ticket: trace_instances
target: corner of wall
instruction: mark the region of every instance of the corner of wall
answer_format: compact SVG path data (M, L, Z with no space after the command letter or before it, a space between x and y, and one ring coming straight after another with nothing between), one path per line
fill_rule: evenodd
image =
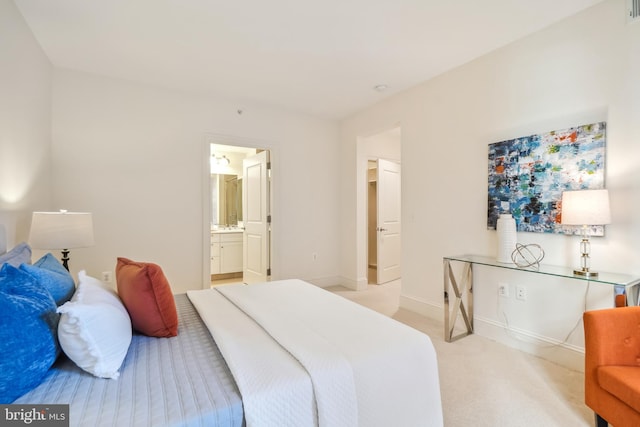
M414 312L436 321L443 322L444 312L444 307L440 305L437 305L416 297L402 294L400 297L400 307L407 310Z
M334 286L343 286L352 289L344 283L346 283L346 279L338 276L330 276L328 277L322 277L310 279L304 279L308 282L316 286L323 288Z

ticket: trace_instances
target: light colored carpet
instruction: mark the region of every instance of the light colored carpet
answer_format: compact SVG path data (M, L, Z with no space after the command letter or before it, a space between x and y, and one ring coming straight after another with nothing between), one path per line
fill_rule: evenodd
M334 286L325 289L379 312L387 316L391 317L395 315L399 308L400 285L400 281L396 281L381 285L368 285L367 291L353 291L341 286Z
M379 285L369 285L367 291L352 291L342 287L332 287L326 289L393 318L429 335L437 351L445 427L485 426L489 427L550 426L566 427L594 425L593 413L584 404L583 374L560 366L476 335L472 335L451 343L444 342L444 324L399 307L400 281Z

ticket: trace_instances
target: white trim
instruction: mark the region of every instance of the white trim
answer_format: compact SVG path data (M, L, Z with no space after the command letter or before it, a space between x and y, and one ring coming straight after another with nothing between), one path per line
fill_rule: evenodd
M202 171L202 194L201 198L203 215L202 220L202 263L201 267L202 271L202 288L207 290L211 285L211 236L210 232L211 228L209 218L211 218L211 190L210 186L211 176L211 171L210 160L211 152L209 139L205 137L201 159Z
M368 217L367 208L368 198L367 194L368 184L366 163L372 159L385 158L391 161L396 161L400 163L402 157L395 159L388 156L384 153L369 153L364 150L367 144L367 140L395 129L399 129L400 135L400 139L397 143L401 154L402 140L402 127L401 122L396 122L374 132L364 135L358 135L356 141L356 149L355 166L356 174L355 178L356 188L356 213L355 236L356 249L355 268L356 276L365 274L364 285L361 277L357 279L357 285L356 290L362 290L366 289L369 282L367 277L368 265L368 240L367 236L368 226ZM361 164L364 164L364 170L362 170Z
M584 372L584 348L582 347L562 342L556 339L536 334L526 330L511 327L507 330L506 325L491 319L474 316L474 334L497 342L509 347L541 358L578 372ZM431 303L421 299L404 295L400 295L400 307L417 313L439 322L443 322L444 312L444 306Z
M274 252L273 248L275 224L278 218L274 214L275 209L273 196L274 180L275 171L273 167L274 157L274 148L272 143L266 141L222 134L210 133L205 133L204 136L202 160L202 210L203 214L202 223L202 263L201 267L202 271L202 286L204 290L210 287L210 226L209 219L211 215L211 203L210 178L211 172L209 159L211 154L210 147L213 144L252 148L268 150L271 165L270 194L270 212L273 219L271 225L271 233L269 253L270 261L271 277L274 277Z
M508 327L504 324L491 319L474 317L474 333L480 336L491 339L507 346L553 362L572 370L584 372L584 348L570 344L562 342L556 339L540 335L521 329L512 327Z
M360 277L355 283L355 287L354 290L363 291L368 289L369 283L368 277L363 277L365 278Z
M336 276L329 276L327 277L323 277L308 279L304 279L304 280L317 286L321 288L325 288L333 286L342 286L347 287L343 278Z
M441 305L434 304L425 300L415 297L401 294L399 304L401 308L417 313L435 321L442 322L444 321L444 307Z

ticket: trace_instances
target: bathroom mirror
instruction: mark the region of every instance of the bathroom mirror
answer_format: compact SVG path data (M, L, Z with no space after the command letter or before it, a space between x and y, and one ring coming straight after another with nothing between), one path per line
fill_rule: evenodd
M242 221L242 179L236 175L216 174L211 174L212 201L212 214L211 223L218 226L225 227L238 225L238 221Z

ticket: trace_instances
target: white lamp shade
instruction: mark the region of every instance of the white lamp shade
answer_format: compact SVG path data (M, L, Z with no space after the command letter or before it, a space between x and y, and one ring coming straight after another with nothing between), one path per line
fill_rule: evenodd
M562 202L561 223L567 225L602 225L611 223L609 199L608 190L603 189L599 190L590 190L568 191L563 192L562 197Z
M62 211L58 212L33 212L29 241L30 245L34 248L39 249L67 249L92 246L94 243L92 217L92 213L73 212Z

